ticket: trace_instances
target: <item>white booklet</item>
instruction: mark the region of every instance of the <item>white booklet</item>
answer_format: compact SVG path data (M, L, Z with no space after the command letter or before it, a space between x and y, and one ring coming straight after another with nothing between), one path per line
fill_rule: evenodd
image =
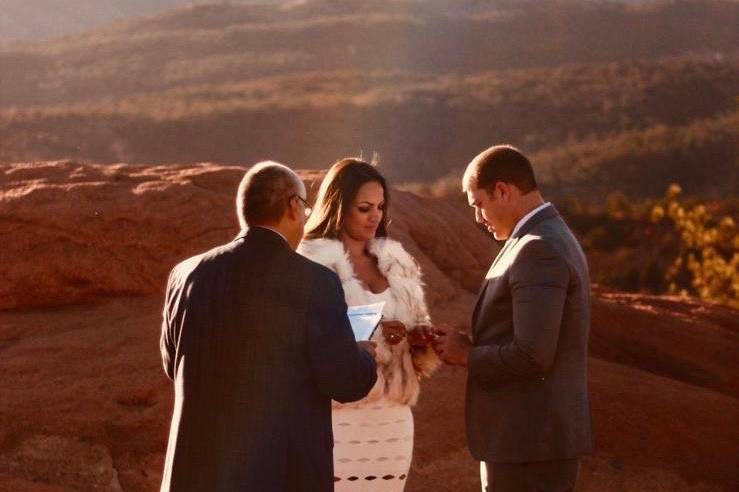
M369 340L378 324L380 323L385 302L348 307L347 312L356 340L359 341Z

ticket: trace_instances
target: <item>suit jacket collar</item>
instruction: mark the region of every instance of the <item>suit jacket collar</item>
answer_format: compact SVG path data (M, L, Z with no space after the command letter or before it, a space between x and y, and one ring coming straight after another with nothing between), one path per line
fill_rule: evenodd
M542 221L559 216L559 215L554 205L550 204L530 217L519 229L516 233L507 239L490 267L490 271L505 254L517 241L531 230L531 229ZM487 274L484 283L487 284Z
M510 242L514 239L520 238L527 234L531 229L541 222L548 219L554 218L560 216L554 205L551 204L541 210L534 215L526 222L523 225L506 243Z
M243 239L249 241L256 241L262 243L273 245L278 247L282 246L292 250L284 237L278 233L267 228L256 226L252 226L246 232L242 231L235 240Z
M518 241L522 237L538 224L543 221L549 219L560 216L554 205L550 204L532 216L514 235L507 239L492 264L482 284L475 307L473 311L472 320L472 331L473 335L480 309L484 300L489 283L489 275L495 266Z

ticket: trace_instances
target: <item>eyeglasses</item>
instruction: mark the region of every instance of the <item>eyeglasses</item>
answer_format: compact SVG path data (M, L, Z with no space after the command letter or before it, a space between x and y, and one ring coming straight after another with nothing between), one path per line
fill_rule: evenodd
M287 199L290 200L294 197L297 197L304 205L304 212L306 217L310 216L312 212L312 208L308 202L298 194L293 194Z

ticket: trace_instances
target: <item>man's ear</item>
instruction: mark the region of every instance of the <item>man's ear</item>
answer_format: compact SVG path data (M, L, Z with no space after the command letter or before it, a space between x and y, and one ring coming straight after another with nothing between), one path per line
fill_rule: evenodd
M514 185L505 182L499 181L495 185L499 199L505 203L510 202L514 197L515 193L517 189Z
M288 200L288 202L285 213L286 213L288 218L293 221L298 219L298 215L300 212L299 199L298 201L294 195L293 197Z
M487 186L483 188L483 191L487 196L490 200L495 200L495 199L497 195L496 189L497 183L496 184Z
M498 181L493 184L485 188L485 190L488 196L492 201L499 200L502 198L507 191L505 182Z

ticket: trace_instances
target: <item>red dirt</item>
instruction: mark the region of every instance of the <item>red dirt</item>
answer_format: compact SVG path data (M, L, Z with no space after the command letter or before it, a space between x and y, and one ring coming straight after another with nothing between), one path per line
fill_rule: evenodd
M0 491L56 492L78 490L154 491L158 489L172 403L172 389L161 368L158 347L162 287L167 270L180 258L226 240L234 234L233 193L243 168L207 165L163 167L121 165L110 167L63 163L0 165L0 230L4 245L0 256L0 366ZM597 445L595 455L584 459L579 491L679 491L736 490L739 449L738 312L717 305L678 298L624 294L595 287L589 380ZM435 319L465 324L475 297L473 292L496 247L472 225L466 211L447 203L398 192L393 195L393 235L403 241L423 266ZM479 491L478 467L466 450L463 428L464 370L446 368L425 383L416 415L416 449L407 491Z

